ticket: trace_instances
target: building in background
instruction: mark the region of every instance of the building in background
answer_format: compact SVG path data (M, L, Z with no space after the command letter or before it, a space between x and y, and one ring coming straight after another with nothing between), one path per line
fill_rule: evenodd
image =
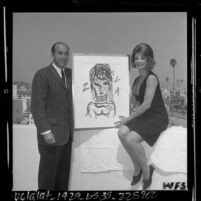
M20 124L23 118L23 100L21 99L13 99L13 123L16 124Z
M13 84L13 99L16 99L17 97L17 84Z
M26 83L20 82L15 82L13 85L13 123L16 124L33 124L33 119L30 111L31 103L31 85Z

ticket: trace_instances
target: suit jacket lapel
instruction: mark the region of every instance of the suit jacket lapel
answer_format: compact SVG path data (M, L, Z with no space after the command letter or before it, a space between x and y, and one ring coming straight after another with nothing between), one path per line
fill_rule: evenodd
M66 88L65 85L62 80L58 73L52 64L50 64L50 67L53 75L56 79L56 81L57 79L59 83L65 88Z

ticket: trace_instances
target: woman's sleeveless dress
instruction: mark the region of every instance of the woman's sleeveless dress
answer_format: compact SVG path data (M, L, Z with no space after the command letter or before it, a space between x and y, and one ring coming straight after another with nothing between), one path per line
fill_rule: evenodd
M146 87L146 81L149 75L153 75L157 77L158 82L153 99L151 105L151 107L140 116L134 119L132 119L125 124L129 129L135 131L151 146L155 143L162 131L164 131L167 127L169 122L168 117L168 115L163 101L158 78L153 72L150 72L146 77L140 87L139 92L139 96L135 96L137 101L139 101L139 104L143 104ZM135 82L134 83L132 89L133 89Z

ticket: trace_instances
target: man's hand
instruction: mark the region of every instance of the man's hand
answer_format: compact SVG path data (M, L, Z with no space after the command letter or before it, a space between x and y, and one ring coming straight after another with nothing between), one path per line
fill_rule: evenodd
M54 136L52 132L49 133L44 135L43 134L44 139L47 144L54 144L56 141Z

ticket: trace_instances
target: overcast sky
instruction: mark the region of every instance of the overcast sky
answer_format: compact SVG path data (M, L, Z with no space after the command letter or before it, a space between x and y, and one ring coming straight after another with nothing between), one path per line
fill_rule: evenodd
M165 13L13 13L13 81L25 81L31 83L35 72L40 68L48 65L51 61L51 54L50 50L53 43L60 41L66 42L70 46L71 54L76 53L111 54L130 54L135 46L139 43L144 42L150 44L154 50L156 65L154 70L158 75L161 82L165 82L165 77L169 77L171 83L173 75L172 67L170 65L170 59L174 58L178 61L175 70L177 79L187 80L187 26L186 13L178 13L169 12ZM134 78L137 74L137 70L132 70L130 79L131 83Z

